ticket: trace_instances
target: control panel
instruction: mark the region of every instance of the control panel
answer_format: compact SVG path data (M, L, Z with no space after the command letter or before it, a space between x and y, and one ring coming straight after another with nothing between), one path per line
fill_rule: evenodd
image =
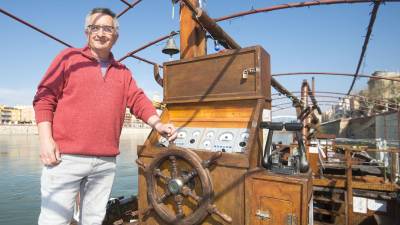
M175 145L179 147L186 148L209 151L218 152L239 153L243 153L247 147L249 135L249 130L245 128L208 128L186 127L182 127L177 129L177 137L174 142ZM159 140L159 145L168 146L168 142L165 138L161 137Z

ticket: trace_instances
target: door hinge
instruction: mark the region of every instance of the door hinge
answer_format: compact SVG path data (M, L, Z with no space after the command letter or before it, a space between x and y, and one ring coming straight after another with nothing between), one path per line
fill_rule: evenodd
M287 219L287 225L297 225L297 219L296 215L290 214L288 214Z

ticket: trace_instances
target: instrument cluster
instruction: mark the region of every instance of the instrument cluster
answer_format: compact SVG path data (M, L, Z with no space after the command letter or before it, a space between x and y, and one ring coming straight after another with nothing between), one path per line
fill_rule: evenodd
M248 142L249 134L249 130L245 128L206 128L186 127L182 127L178 129L177 139L175 139L174 144L179 147L201 150L211 151L216 152L241 153L245 152ZM169 141L162 137L158 140L160 145L167 146Z

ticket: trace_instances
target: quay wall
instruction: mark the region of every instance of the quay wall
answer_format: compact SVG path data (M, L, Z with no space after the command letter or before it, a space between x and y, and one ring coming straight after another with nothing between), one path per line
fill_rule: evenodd
M380 138L388 140L400 140L399 132L400 126L400 120L399 122L400 116L400 112L398 113L394 113L386 115L380 115L376 117L376 129L375 127L376 134L376 138Z
M38 130L36 125L0 125L0 135L23 135L23 134L27 135L31 135L35 134L36 135L38 134Z
M38 130L36 125L0 125L0 135L36 135L38 134ZM151 129L147 126L143 126L141 127L123 127L121 134L122 135L143 135L145 138L150 133Z
M373 139L380 138L388 140L399 140L400 121L399 120L400 116L400 112L391 112L369 117L355 118L344 118L322 123L320 127L322 133L333 134L337 136L335 137L342 138L365 139Z

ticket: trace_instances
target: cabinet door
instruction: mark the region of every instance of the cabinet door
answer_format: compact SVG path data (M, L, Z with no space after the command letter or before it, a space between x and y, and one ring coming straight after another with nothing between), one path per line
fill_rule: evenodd
M256 220L255 224L262 225L284 225L288 224L288 220L292 219L288 216L291 216L293 212L292 202L284 200L270 197L261 197L257 205L255 214ZM289 223L290 225L290 220Z
M274 180L270 179L255 179L249 180L248 187L252 190L249 190L248 195L252 200L249 218L249 225L299 225L301 220L300 216L301 214L301 192L302 190L301 185L294 183L289 183L288 181Z

